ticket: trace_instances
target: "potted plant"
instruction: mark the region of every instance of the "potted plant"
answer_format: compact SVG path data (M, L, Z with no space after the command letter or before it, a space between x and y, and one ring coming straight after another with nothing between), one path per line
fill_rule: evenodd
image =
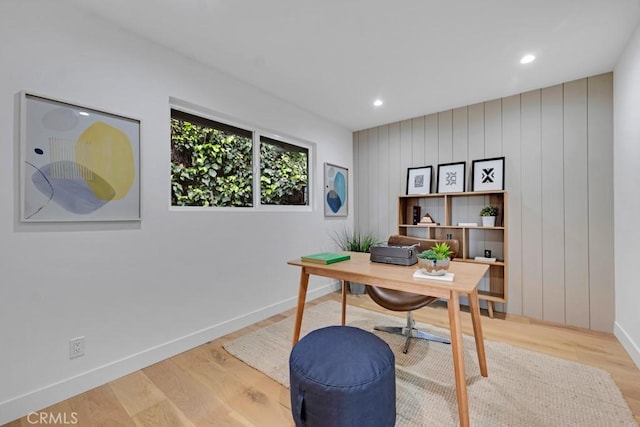
M424 251L417 255L419 266L425 274L437 276L445 274L449 267L450 263L450 256L452 252L449 246L446 242L441 242L435 244L432 248Z
M337 246L344 251L361 252L366 253L370 252L370 248L375 245L382 243L381 241L377 239L373 233L357 231L351 231L345 228L341 232L335 233L332 237ZM365 291L365 285L360 283L349 282L349 289L352 294L363 294Z
M498 213L497 207L492 206L488 205L481 209L480 214L482 221L482 225L485 227L495 227L495 220Z

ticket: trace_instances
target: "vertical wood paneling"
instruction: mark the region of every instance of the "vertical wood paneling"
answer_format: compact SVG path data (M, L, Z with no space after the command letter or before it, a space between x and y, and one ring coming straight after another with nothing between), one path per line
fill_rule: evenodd
M412 167L425 166L425 131L424 124L425 120L424 116L411 119L412 129L412 148L413 152Z
M485 102L485 158L490 158L502 156L502 100L500 99Z
M468 166L468 121L467 106L453 110L452 119L453 161L466 161ZM469 222L469 202L468 198L453 199L454 206L453 211L457 217L452 218L453 223L462 222ZM468 180L469 172L465 177L465 188L468 188Z
M452 125L452 110L448 110L440 113L438 113L438 135L439 157L439 163L448 163L453 161Z
M564 84L564 164L565 228L565 293L568 303L566 307L566 322L571 325L589 327L589 311L584 307L589 307L588 240L588 175L587 164L588 160L587 133L587 79L582 79Z
M562 184L564 171L563 146L563 85L542 89L541 131L542 137L542 237L543 281L543 319L563 323L565 319L565 306L564 283L565 276L564 265L564 188Z
M389 203L396 198L390 196L390 190L391 186L389 162L389 125L378 127L378 163L375 169L377 179L377 183L379 198L377 206L378 212L377 237L383 239L389 235L388 230L389 218L394 216L392 210L390 213L390 205L395 207L395 203Z
M436 191L437 164L467 160L466 190L470 191L471 162L477 159L504 156L506 189L509 193L508 222L507 306L499 304L496 309L533 317L611 331L614 317L613 274L613 175L612 72L603 75L390 124L354 134L354 165L356 172L352 194L358 226L377 228L381 236L397 232L397 196L406 192L407 169L412 166L433 165L434 171L432 191ZM487 201L482 197L469 199L465 221L479 221L478 211ZM428 209L437 218L443 217L443 206ZM470 252L481 252L483 247L471 247ZM608 259L602 252L611 254Z
M432 176L431 191L435 193L437 190L437 166L439 162L439 145L438 141L439 135L438 113L425 116L425 165L432 166ZM428 211L432 217L441 222L444 218L444 205L442 200L438 200L435 202L436 208L435 210Z
M400 124L397 122L389 125L388 128L389 150L389 168L390 186L388 200L389 208L392 213L389 218L390 222L388 227L387 234L389 235L397 233L398 216L397 209L397 196L406 193L406 171L401 171L401 166L400 155L401 151L400 146Z
M522 184L521 151L520 137L521 133L521 99L520 94L503 99L502 111L503 117L503 154L505 158L505 188L508 192L507 236L508 242L508 249L507 258L508 262L507 275L507 298L506 309L507 313L522 314L522 244L522 203L521 188ZM504 311L504 307L496 307L500 309Z
M522 184L522 225L522 256L524 261L522 270L523 294L523 315L542 318L542 252L541 187L540 175L541 171L540 111L540 90L521 94L521 139L522 161L522 174L524 178Z
M369 149L368 170L368 178L370 187L370 191L368 205L368 215L369 223L367 229L362 230L378 234L379 218L379 211L378 206L382 196L378 187L378 175L376 170L378 166L378 152L379 148L378 143L378 128L369 129L368 142Z
M589 188L588 198L589 202L589 273L590 295L590 328L609 332L613 330L614 316L614 260L613 163L612 137L613 133L613 77L612 72L588 78L588 166Z
M359 195L362 191L353 191L361 188L358 172L360 170L359 161L359 142L362 131L353 133L353 161L354 169L351 173L351 177L347 177L353 181L348 182L348 196L351 200L347 200L348 208L353 216L355 225L359 222L359 212L360 210ZM323 181L323 185L324 187L324 179L323 175L324 171L323 165L320 169L320 173L316 173L315 177ZM324 192L325 188L323 187L320 196L320 203L321 209L323 209L324 203ZM354 188L349 188L350 184Z
M368 208L370 195L373 190L370 186L368 174L369 164L369 147L368 140L369 130L364 130L359 132L358 157L358 170L353 172L358 174L359 187L356 189L351 189L350 193L353 194L357 193L359 207L357 211L357 215L354 227L361 230L367 230L369 226Z

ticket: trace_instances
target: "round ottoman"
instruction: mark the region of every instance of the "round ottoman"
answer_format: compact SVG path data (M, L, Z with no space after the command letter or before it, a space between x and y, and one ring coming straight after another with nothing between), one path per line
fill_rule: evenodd
M345 326L332 326L313 331L304 337L294 346L289 359L291 408L296 426L320 426L341 427L352 426L383 427L394 426L396 415L395 358L389 346L382 340L373 334L358 328Z

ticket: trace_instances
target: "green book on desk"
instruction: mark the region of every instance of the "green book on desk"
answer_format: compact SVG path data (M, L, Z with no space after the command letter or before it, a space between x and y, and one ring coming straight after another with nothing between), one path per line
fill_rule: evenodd
M330 264L351 259L349 254L341 254L330 252L323 252L319 253L301 257L301 261L322 264Z

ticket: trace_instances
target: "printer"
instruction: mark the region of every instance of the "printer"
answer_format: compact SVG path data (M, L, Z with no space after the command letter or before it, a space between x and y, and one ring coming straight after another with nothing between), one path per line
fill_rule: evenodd
M370 261L374 262L398 265L407 266L413 265L417 263L417 256L419 252L419 245L417 244L408 246L381 244L375 245L370 248Z

